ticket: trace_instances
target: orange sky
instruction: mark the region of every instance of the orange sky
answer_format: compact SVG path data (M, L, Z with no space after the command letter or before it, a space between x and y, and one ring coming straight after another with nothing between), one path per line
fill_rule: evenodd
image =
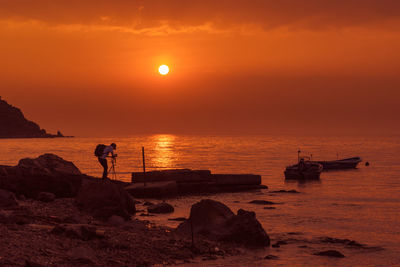
M65 134L82 135L97 135L151 133L238 133L301 132L310 133L319 132L396 131L400 130L399 108L400 92L400 0L305 0L301 1L237 0L168 1L96 0L69 1L65 0L0 0L0 95L10 103L22 108L26 116L52 132L60 128ZM163 78L156 72L160 64L170 65L171 73Z

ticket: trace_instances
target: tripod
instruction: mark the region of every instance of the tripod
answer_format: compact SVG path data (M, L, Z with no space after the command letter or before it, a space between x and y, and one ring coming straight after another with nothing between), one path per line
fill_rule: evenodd
M111 173L113 181L114 180L116 180L117 176L115 168L116 166L116 157L111 157L111 166L108 172L109 173Z

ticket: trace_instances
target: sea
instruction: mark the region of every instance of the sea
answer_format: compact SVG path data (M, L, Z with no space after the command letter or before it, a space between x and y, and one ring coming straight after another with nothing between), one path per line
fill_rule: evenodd
M272 245L278 241L286 241L279 248L253 249L242 249L240 255L206 261L199 259L183 265L192 266L400 266L400 136L375 136L371 137L353 136L278 136L266 135L244 136L182 135L142 135L137 136L93 138L84 137L43 139L0 139L0 165L16 165L21 158L33 158L45 153L53 153L73 163L85 174L101 177L102 169L93 153L96 145L102 143L107 144L116 143L118 156L116 163L117 179L130 182L131 172L141 171L143 166L142 147L147 170L180 169L207 169L215 173L244 174L258 174L262 176L262 183L270 188L259 191L188 196L165 200L175 207L175 213L150 217L137 217L156 224L175 228L179 223L168 219L179 217L188 217L191 205L205 198L221 201L235 212L240 208L253 211L271 239ZM330 160L349 157L360 156L363 160L355 170L322 172L320 182L286 182L283 173L286 166L296 163L299 149L302 156L307 156L317 160ZM346 257L336 258L317 256L313 254L327 250L335 250L340 252ZM253 200L266 200L279 203L271 206L249 204ZM299 194L271 193L278 190L298 190ZM268 255L275 255L275 259L264 259ZM147 199L152 202L160 201Z

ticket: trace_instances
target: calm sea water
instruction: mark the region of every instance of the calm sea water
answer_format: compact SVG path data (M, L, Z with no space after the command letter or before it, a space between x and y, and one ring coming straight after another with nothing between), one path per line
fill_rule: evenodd
M1 154L0 165L16 165L19 159L26 157L36 157L44 153L53 153L73 162L85 173L96 176L101 176L101 168L93 154L95 146L99 143L117 143L118 158L117 163L118 179L130 181L130 172L142 170L141 148L145 147L146 165L147 169L179 168L208 169L215 173L253 173L262 175L263 184L268 185L270 189L259 192L234 193L204 196L194 196L168 200L176 209L175 214L152 217L143 217L157 223L174 227L178 224L167 219L188 215L192 204L205 197L221 201L235 211L240 208L255 211L259 220L273 241L291 238L288 245L264 250L248 251L239 257L203 263L212 266L249 265L264 266L321 266L367 266L400 265L400 137L287 137L265 136L200 136L155 135L118 138L17 139L0 139ZM333 159L345 157L361 156L364 161L356 170L323 172L320 182L305 183L285 182L283 174L284 167L297 161L297 149L303 150L305 155L312 154L314 159ZM327 236L332 238L349 239L377 248L363 249L336 244L321 243L318 238ZM325 249L336 249L347 256L343 259L334 259L314 256L313 253ZM247 203L255 199L263 199L281 203L271 210ZM268 191L296 189L302 194L272 194ZM264 256L269 254L279 256L278 260L273 261L263 260ZM364 166L365 161L372 163L369 167ZM289 232L299 233L294 235Z

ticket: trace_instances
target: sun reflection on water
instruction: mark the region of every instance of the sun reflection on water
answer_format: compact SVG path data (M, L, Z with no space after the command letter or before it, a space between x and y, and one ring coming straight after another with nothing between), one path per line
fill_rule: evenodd
M154 145L151 161L151 167L156 168L154 169L174 168L176 164L177 158L177 154L174 148L177 136L171 135L156 135L152 137Z

